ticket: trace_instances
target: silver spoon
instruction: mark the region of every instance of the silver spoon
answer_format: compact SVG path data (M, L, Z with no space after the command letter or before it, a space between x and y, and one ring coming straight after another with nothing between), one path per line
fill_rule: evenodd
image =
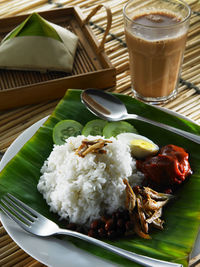
M81 100L92 113L101 118L110 121L116 121L129 119L133 119L151 124L158 127L162 128L177 134L191 140L196 143L200 144L200 136L179 129L174 127L170 126L145 118L135 114L128 114L125 106L118 98L111 94L107 93L103 91L92 89L87 89L82 92L81 96Z

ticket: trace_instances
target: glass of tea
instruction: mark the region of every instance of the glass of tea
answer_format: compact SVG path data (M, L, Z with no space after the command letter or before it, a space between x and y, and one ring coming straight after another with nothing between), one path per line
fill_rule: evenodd
M135 0L130 0L125 6L123 10L125 29L126 42L128 47L132 87L135 97L143 101L153 104L159 104L167 101L173 98L177 95L177 89L179 81L181 68L189 25L189 21L191 14L190 8L187 4L180 0L145 0L141 1Z

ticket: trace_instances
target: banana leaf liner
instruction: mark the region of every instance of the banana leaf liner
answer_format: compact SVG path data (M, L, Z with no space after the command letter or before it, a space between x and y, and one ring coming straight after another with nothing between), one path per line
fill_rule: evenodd
M151 232L152 239L146 240L134 235L130 237L122 238L112 241L105 241L121 248L141 254L159 259L183 264L183 266L188 266L189 256L195 243L199 228L200 222L200 199L199 195L200 189L200 145L177 135L173 133L139 121L129 120L130 123L133 124L140 134L146 136L159 145L173 144L184 147L190 155L190 163L194 174L184 183L176 193L175 199L168 204L164 210L163 217L165 221L164 230L162 231L156 229ZM84 125L89 121L96 118L93 114L89 112L81 102L80 98L81 90L73 90L69 89L54 111L48 119L5 167L0 174L0 197L9 192L49 218L60 224L56 215L51 213L45 201L42 196L37 190L37 185L40 175L40 169L50 153L53 147L52 130L55 124L61 120L66 119L73 119ZM174 116L149 105L145 104L125 95L116 94L126 105L129 113L139 114L145 117L200 135L200 126L178 117ZM70 242L87 251L102 258L124 266L139 266L139 265L115 255L98 247L89 244L85 245L83 241L72 238L67 238Z

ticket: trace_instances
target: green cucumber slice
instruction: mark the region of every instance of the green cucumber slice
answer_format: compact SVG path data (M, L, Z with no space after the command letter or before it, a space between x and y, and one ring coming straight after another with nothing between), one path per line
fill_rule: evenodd
M136 134L138 133L134 126L127 122L123 121L116 121L118 122L113 122L107 123L103 130L103 136L106 138L110 138L112 136L114 137L121 133L127 132L136 133Z
M94 136L98 135L102 136L103 134L103 129L108 122L104 120L98 119L94 119L96 120L92 120L87 123L82 130L82 134L85 136L91 135Z
M83 127L80 123L74 120L63 120L59 122L58 122L53 129L53 140L56 145L61 145L65 143L67 138L71 136L76 136L80 135Z

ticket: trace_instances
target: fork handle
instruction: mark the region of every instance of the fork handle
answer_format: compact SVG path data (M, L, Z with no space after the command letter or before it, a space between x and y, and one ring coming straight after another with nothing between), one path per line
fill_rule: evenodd
M61 234L70 236L78 238L96 245L112 252L127 259L140 264L144 266L155 267L161 267L159 266L166 267L182 267L182 265L180 264L168 262L156 259L155 259L141 255L131 252L125 250L114 246L97 239L96 239L80 233L68 230L63 229L59 229L61 230L55 234Z

